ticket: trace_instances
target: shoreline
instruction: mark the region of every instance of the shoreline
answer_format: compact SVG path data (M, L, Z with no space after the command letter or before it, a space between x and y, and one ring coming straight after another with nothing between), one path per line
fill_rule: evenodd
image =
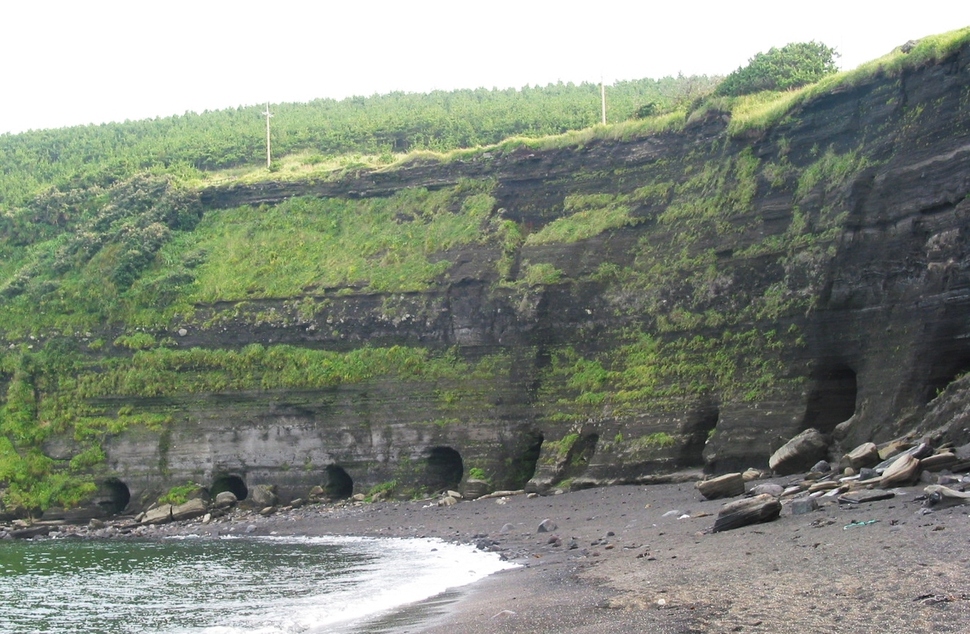
M822 632L963 632L970 627L970 505L930 510L922 505L923 485L899 487L891 499L850 506L827 500L818 511L794 516L786 503L778 520L713 534L709 531L724 500L705 501L691 483L617 486L532 498L521 495L440 506L413 502L381 502L356 506L311 505L264 517L254 512L236 512L205 525L197 520L156 526L139 537L155 538L180 535L426 537L470 544L498 554L522 567L502 571L454 591L455 598L426 619L389 629L358 630L455 634L490 631L511 633L528 632ZM550 532L537 532L540 523L548 519L558 526ZM784 484L800 478L777 478L757 481Z

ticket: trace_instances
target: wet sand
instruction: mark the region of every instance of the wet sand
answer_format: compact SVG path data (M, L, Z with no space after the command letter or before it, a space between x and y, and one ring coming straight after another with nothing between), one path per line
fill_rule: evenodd
M898 488L896 498L849 507L828 499L818 511L794 516L786 503L778 520L720 533L709 533L723 501L704 501L691 483L642 486L619 486L534 498L522 495L464 502L445 508L427 502L384 502L354 506L315 505L266 517L241 512L204 526L198 522L160 527L158 533L349 535L384 537L431 537L482 545L522 566L496 574L429 605L412 607L413 619L399 617L372 631L427 632L438 634L552 632L677 633L700 632L970 632L970 505L926 512L921 500L923 485ZM536 531L545 518L559 525L551 534ZM797 478L771 480L783 484Z

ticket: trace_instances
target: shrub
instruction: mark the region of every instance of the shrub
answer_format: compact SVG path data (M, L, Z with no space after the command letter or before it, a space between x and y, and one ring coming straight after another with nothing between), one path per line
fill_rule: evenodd
M838 70L835 61L838 54L835 49L829 47L822 43L812 41L805 43L791 43L779 49L772 48L766 53L759 53L750 59L748 65L739 68L728 76L714 91L714 96L738 96L771 90L775 91L792 89L816 82Z

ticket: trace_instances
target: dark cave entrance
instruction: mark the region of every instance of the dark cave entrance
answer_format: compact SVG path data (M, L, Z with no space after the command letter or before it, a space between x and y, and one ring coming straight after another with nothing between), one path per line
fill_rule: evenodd
M102 508L107 514L116 515L122 513L127 507L131 498L130 490L126 484L116 478L112 478L105 481L101 486L101 491L102 495L98 502L98 506Z
M526 484L535 474L544 438L541 433L534 432L527 435L522 444L520 453L511 459L510 469L507 485L511 489L516 490L524 488Z
M575 441L568 451L566 456L562 479L570 479L585 472L595 452L599 438L598 434L592 433L581 436Z
M326 468L327 483L324 488L327 496L331 499L336 500L347 499L353 495L353 480L344 469L336 465L331 465Z
M855 414L857 394L857 381L855 371L843 364L836 364L820 368L812 377L813 386L809 396L802 429L814 428L823 433L831 433L837 425L851 418Z
M248 496L248 489L244 481L240 476L234 475L224 475L215 479L210 489L210 494L213 499L220 493L225 491L229 491L233 493L239 501L245 500Z
M457 488L461 482L464 472L463 462L459 452L449 447L440 446L432 448L427 458L424 479L424 486L433 491L438 491L450 488Z
M719 407L711 405L692 412L685 429L687 439L681 449L678 462L680 467L697 467L705 464L703 453L705 447L715 429L719 419Z
M923 402L928 403L934 399L951 383L957 378L970 371L970 353L962 352L940 360L934 364L930 368L924 395Z

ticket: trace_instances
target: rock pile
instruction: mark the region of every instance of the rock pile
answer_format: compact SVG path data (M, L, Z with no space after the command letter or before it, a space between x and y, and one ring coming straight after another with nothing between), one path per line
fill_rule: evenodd
M842 456L837 468L824 459L828 447L826 437L811 428L790 441L775 452L769 463L777 475L793 475L795 466L805 467L806 474L785 487L774 483L756 484L746 492L744 473L731 473L697 483L697 489L705 499L745 496L748 498L724 504L717 517L712 533L779 518L783 504L789 506L793 515L809 513L819 508L819 501L832 498L840 505L855 506L894 497L895 493L889 489L922 481L930 485L926 489L927 506L940 505L970 504L970 493L965 493L963 488L970 485L970 477L961 477L953 474L970 471L970 445L957 448L946 445L934 448L927 439L918 443L907 439L900 439L878 446L871 442L862 444Z

